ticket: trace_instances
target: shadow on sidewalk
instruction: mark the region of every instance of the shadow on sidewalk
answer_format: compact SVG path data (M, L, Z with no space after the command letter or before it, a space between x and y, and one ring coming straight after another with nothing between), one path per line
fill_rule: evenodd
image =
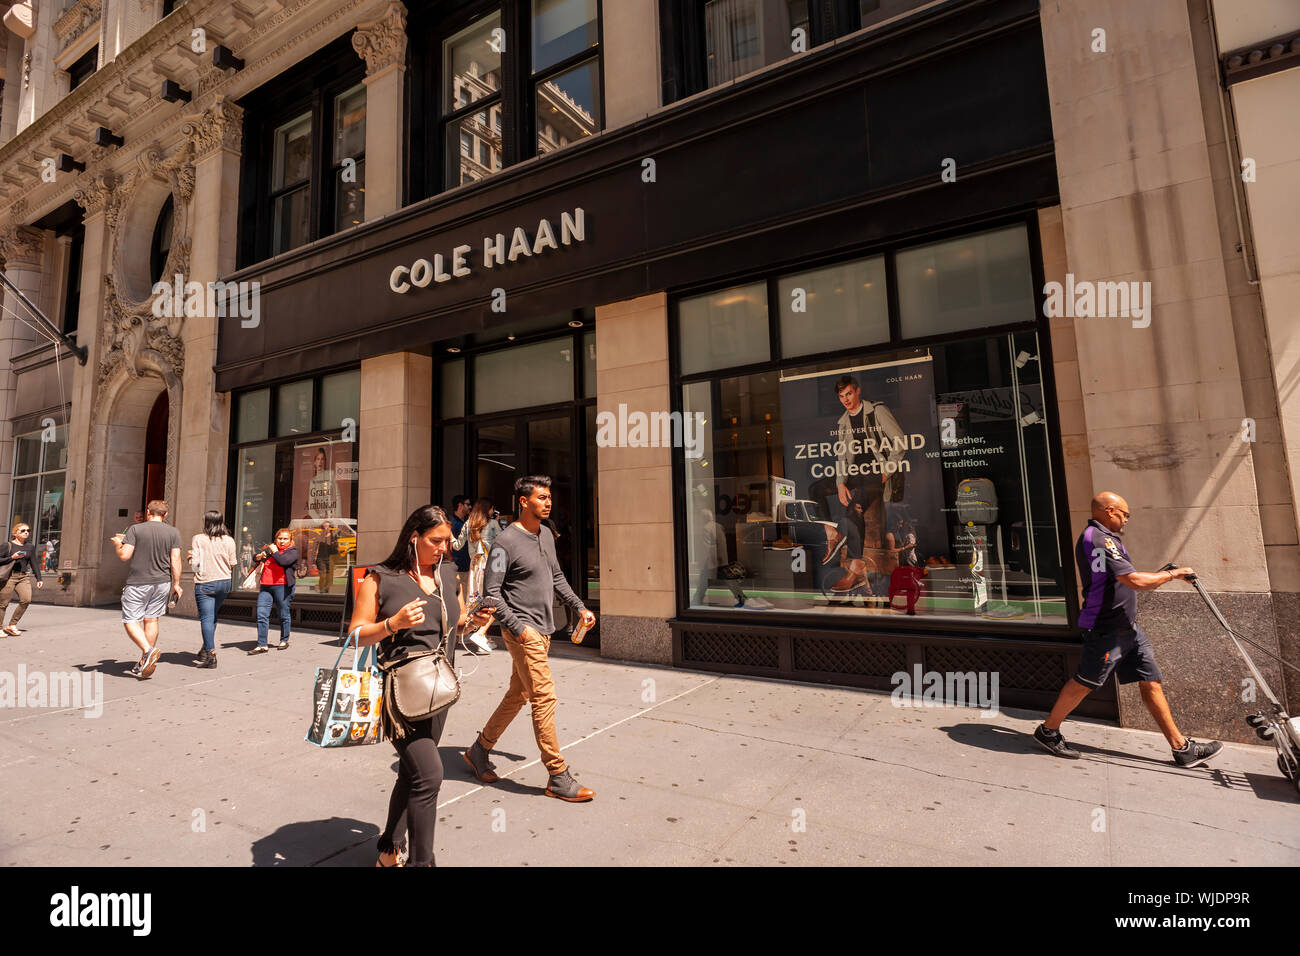
M379 835L379 827L350 818L333 817L329 819L309 821L286 824L267 836L253 842L251 846L252 867L289 867L323 865L355 865L374 862L374 843Z

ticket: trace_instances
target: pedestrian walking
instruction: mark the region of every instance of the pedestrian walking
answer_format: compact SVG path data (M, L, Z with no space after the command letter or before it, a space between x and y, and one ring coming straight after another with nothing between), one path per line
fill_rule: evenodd
M576 611L589 628L596 619L571 589L558 563L552 531L542 523L551 511L551 479L541 474L517 479L513 490L520 517L497 536L489 555L484 588L488 600L496 607L496 617L513 664L508 690L473 745L462 755L478 780L485 783L497 782L489 760L490 751L526 702L530 704L534 734L549 778L546 794L572 803L592 800L595 792L578 784L561 754L555 725L556 691L548 659L551 637L554 632L553 599L557 593L566 606Z
M469 557L468 587L464 588L466 602L470 607L483 596L483 583L488 557L492 544L500 530L495 518L495 509L490 498L480 498L474 506L453 544L455 550L467 549ZM473 646L474 652L488 654L493 649L486 636L488 621L482 627L467 636L467 646Z
M236 545L225 524L223 514L217 510L208 510L204 516L204 531L193 536L188 557L194 574L196 603L200 620L203 644L194 662L198 668L214 669L218 666L215 648L215 631L217 615L233 586L233 575L237 563Z
M0 638L19 635L23 631L17 626L31 603L33 580L37 590L42 588L40 561L34 559L28 544L31 532L30 526L26 522L18 521L13 526L10 540L0 551L0 581L4 581L0 593ZM19 603L7 625L4 620L11 600L16 595Z
M291 604L295 582L295 572L299 558L299 551L293 544L293 533L285 527L276 532L275 541L259 550L254 557L254 563L261 566L257 607L258 643L246 653L252 655L267 653L269 648L268 637L271 610L273 605L279 613L281 638L274 646L280 649L287 649L289 645L291 622Z
M471 564L471 557L467 546L454 544L455 540L459 540L472 508L472 499L463 493L453 497L449 515L454 538L452 555L462 593L468 593L469 582L468 577Z
M448 659L454 663L455 642L452 627L480 627L491 619L491 607L467 622L453 562L445 560L453 540L449 517L440 507L428 505L416 509L407 519L387 560L370 569L358 589L350 630L359 647L380 643L379 661L390 672L408 656L447 645ZM437 800L444 773L438 746L450 707L416 723L407 720L386 700L381 716L384 733L393 743L399 759L398 775L390 797L387 823L379 838L377 866L402 865L395 839L404 816L408 822L410 866L433 866Z
M118 558L131 566L122 594L122 622L128 636L141 650L142 658L127 673L140 679L151 679L161 654L158 644L160 618L170 605L181 598L181 537L176 528L164 522L169 510L163 500L153 500L147 503L145 520L112 537Z
M1085 640L1077 673L1062 689L1048 719L1035 730L1034 737L1046 750L1062 758L1076 759L1081 755L1068 745L1059 731L1060 724L1087 695L1103 685L1113 670L1120 684L1138 682L1142 700L1172 748L1173 761L1180 767L1195 767L1213 757L1223 746L1215 740L1204 744L1185 737L1176 726L1162 688L1162 676L1149 641L1136 622L1136 591L1154 590L1171 581L1195 576L1189 567L1159 572L1136 572L1120 536L1130 519L1129 503L1113 492L1101 492L1091 502L1092 517L1076 544L1076 559L1083 590L1079 622Z

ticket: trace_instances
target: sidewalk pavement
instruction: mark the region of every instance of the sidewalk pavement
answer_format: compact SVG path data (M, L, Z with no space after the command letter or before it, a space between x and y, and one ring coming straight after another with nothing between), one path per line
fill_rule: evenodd
M503 782L483 788L470 777L460 755L500 699L509 677L509 655L457 656L469 675L441 742L446 771L436 843L439 865L1165 865L1300 865L1300 798L1277 771L1272 748L1231 744L1206 768L1179 770L1160 736L1080 719L1063 728L1085 759L1067 762L1044 753L1029 736L1042 715L1012 709L987 718L972 708L895 708L888 693L747 678L602 660L591 650L553 644L560 738L577 779L598 793L593 803L574 805L548 798L526 708L493 752ZM223 623L218 628L219 669L198 671L189 664L201 643L197 620L162 621L163 658L153 679L142 683L124 673L138 656L112 610L32 606L20 637L0 640L0 678L25 670L102 672L103 714L89 720L81 710L0 709L0 779L4 781L5 812L0 819L0 865L371 866L397 763L389 744L325 751L305 743L314 668L331 665L337 654L328 635L299 632L288 649L250 658L241 653L256 640L253 627Z

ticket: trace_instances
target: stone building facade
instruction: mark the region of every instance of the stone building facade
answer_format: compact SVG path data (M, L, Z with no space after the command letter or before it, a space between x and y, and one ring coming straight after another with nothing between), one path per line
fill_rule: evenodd
M352 536L343 566L380 560L412 507L462 491L487 494L501 460L569 470L570 568L601 615L600 649L605 656L886 687L898 665L1014 672L1014 702L1045 707L1077 654L1077 585L1069 554L1095 490L1119 490L1135 508L1127 545L1145 568L1171 560L1198 567L1229 615L1276 653L1300 664L1294 371L1300 145L1286 123L1300 98L1300 14L1286 1L1153 0L1136 6L1119 0L753 3L752 20L691 0L405 4L391 0L77 0L11 4L5 17L0 145L0 250L8 278L88 354L84 365L39 329L11 291L0 319L0 514L43 524L55 585L41 599L70 604L111 604L125 577L108 541L156 491L187 539L215 506L252 537L291 523L315 555L317 516L298 506L320 446L342 491L337 518ZM881 259L889 281L889 335L875 343L846 338L816 353L860 368L985 334L907 334L899 303L909 250L994 230L1023 235L1034 307L988 326L988 363L1009 379L949 388L933 408L966 405L971 427L1008 416L995 403L1028 394L1046 438L1017 439L1024 502L1006 504L1002 621L955 599L905 627L891 612L760 580L749 608L700 564L693 465L674 447L596 447L593 416L620 406L681 411L699 396L756 416L763 376L804 373L778 328L772 352L693 370L681 349L697 305L716 331L744 289L767 285L774 324L784 275ZM1189 588L1141 595L1141 615L1162 656L1171 696L1189 731L1241 739L1242 671ZM526 226L581 206L592 217L589 237L571 249L407 296L388 283L394 266ZM1150 322L1042 315L1045 282L1151 282ZM158 313L155 281L179 274L188 282L256 282L262 292L258 325L203 310ZM546 400L495 402L530 365L555 361L575 377ZM711 517L703 536L737 565L752 521L738 509ZM364 180L347 180L329 151L363 114ZM778 518L777 502L718 483L705 496ZM302 606L324 624L342 613L315 558L316 588ZM1097 713L1146 727L1145 710L1125 686ZM295 205L284 157L303 149L311 208ZM463 38L499 23L504 42L457 61ZM278 89L303 90L309 124L279 109ZM1297 708L1300 685L1271 662L1264 671ZM778 528L756 539L758 560L795 536ZM751 476L783 478L779 441ZM709 446L751 442L744 422ZM511 306L504 317L491 307L498 276ZM751 452L763 448L763 419L755 417Z

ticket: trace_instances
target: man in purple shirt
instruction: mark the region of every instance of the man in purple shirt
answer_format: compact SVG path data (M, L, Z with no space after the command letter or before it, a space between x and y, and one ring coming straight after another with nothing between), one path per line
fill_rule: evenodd
M1102 686L1114 670L1119 683L1138 682L1142 700L1171 746L1175 763L1181 767L1194 767L1207 761L1222 748L1219 742L1200 743L1183 736L1175 724L1162 688L1162 676L1147 638L1136 622L1136 590L1153 590L1173 580L1195 577L1192 569L1185 567L1170 571L1136 572L1120 536L1130 517L1128 502L1113 492L1100 492L1091 502L1092 517L1076 545L1076 559L1082 587L1082 602L1078 623L1083 632L1083 647L1078 672L1062 689L1048 719L1035 730L1034 737L1046 750L1062 758L1077 759L1081 754L1069 747L1059 731L1060 724L1091 691Z

